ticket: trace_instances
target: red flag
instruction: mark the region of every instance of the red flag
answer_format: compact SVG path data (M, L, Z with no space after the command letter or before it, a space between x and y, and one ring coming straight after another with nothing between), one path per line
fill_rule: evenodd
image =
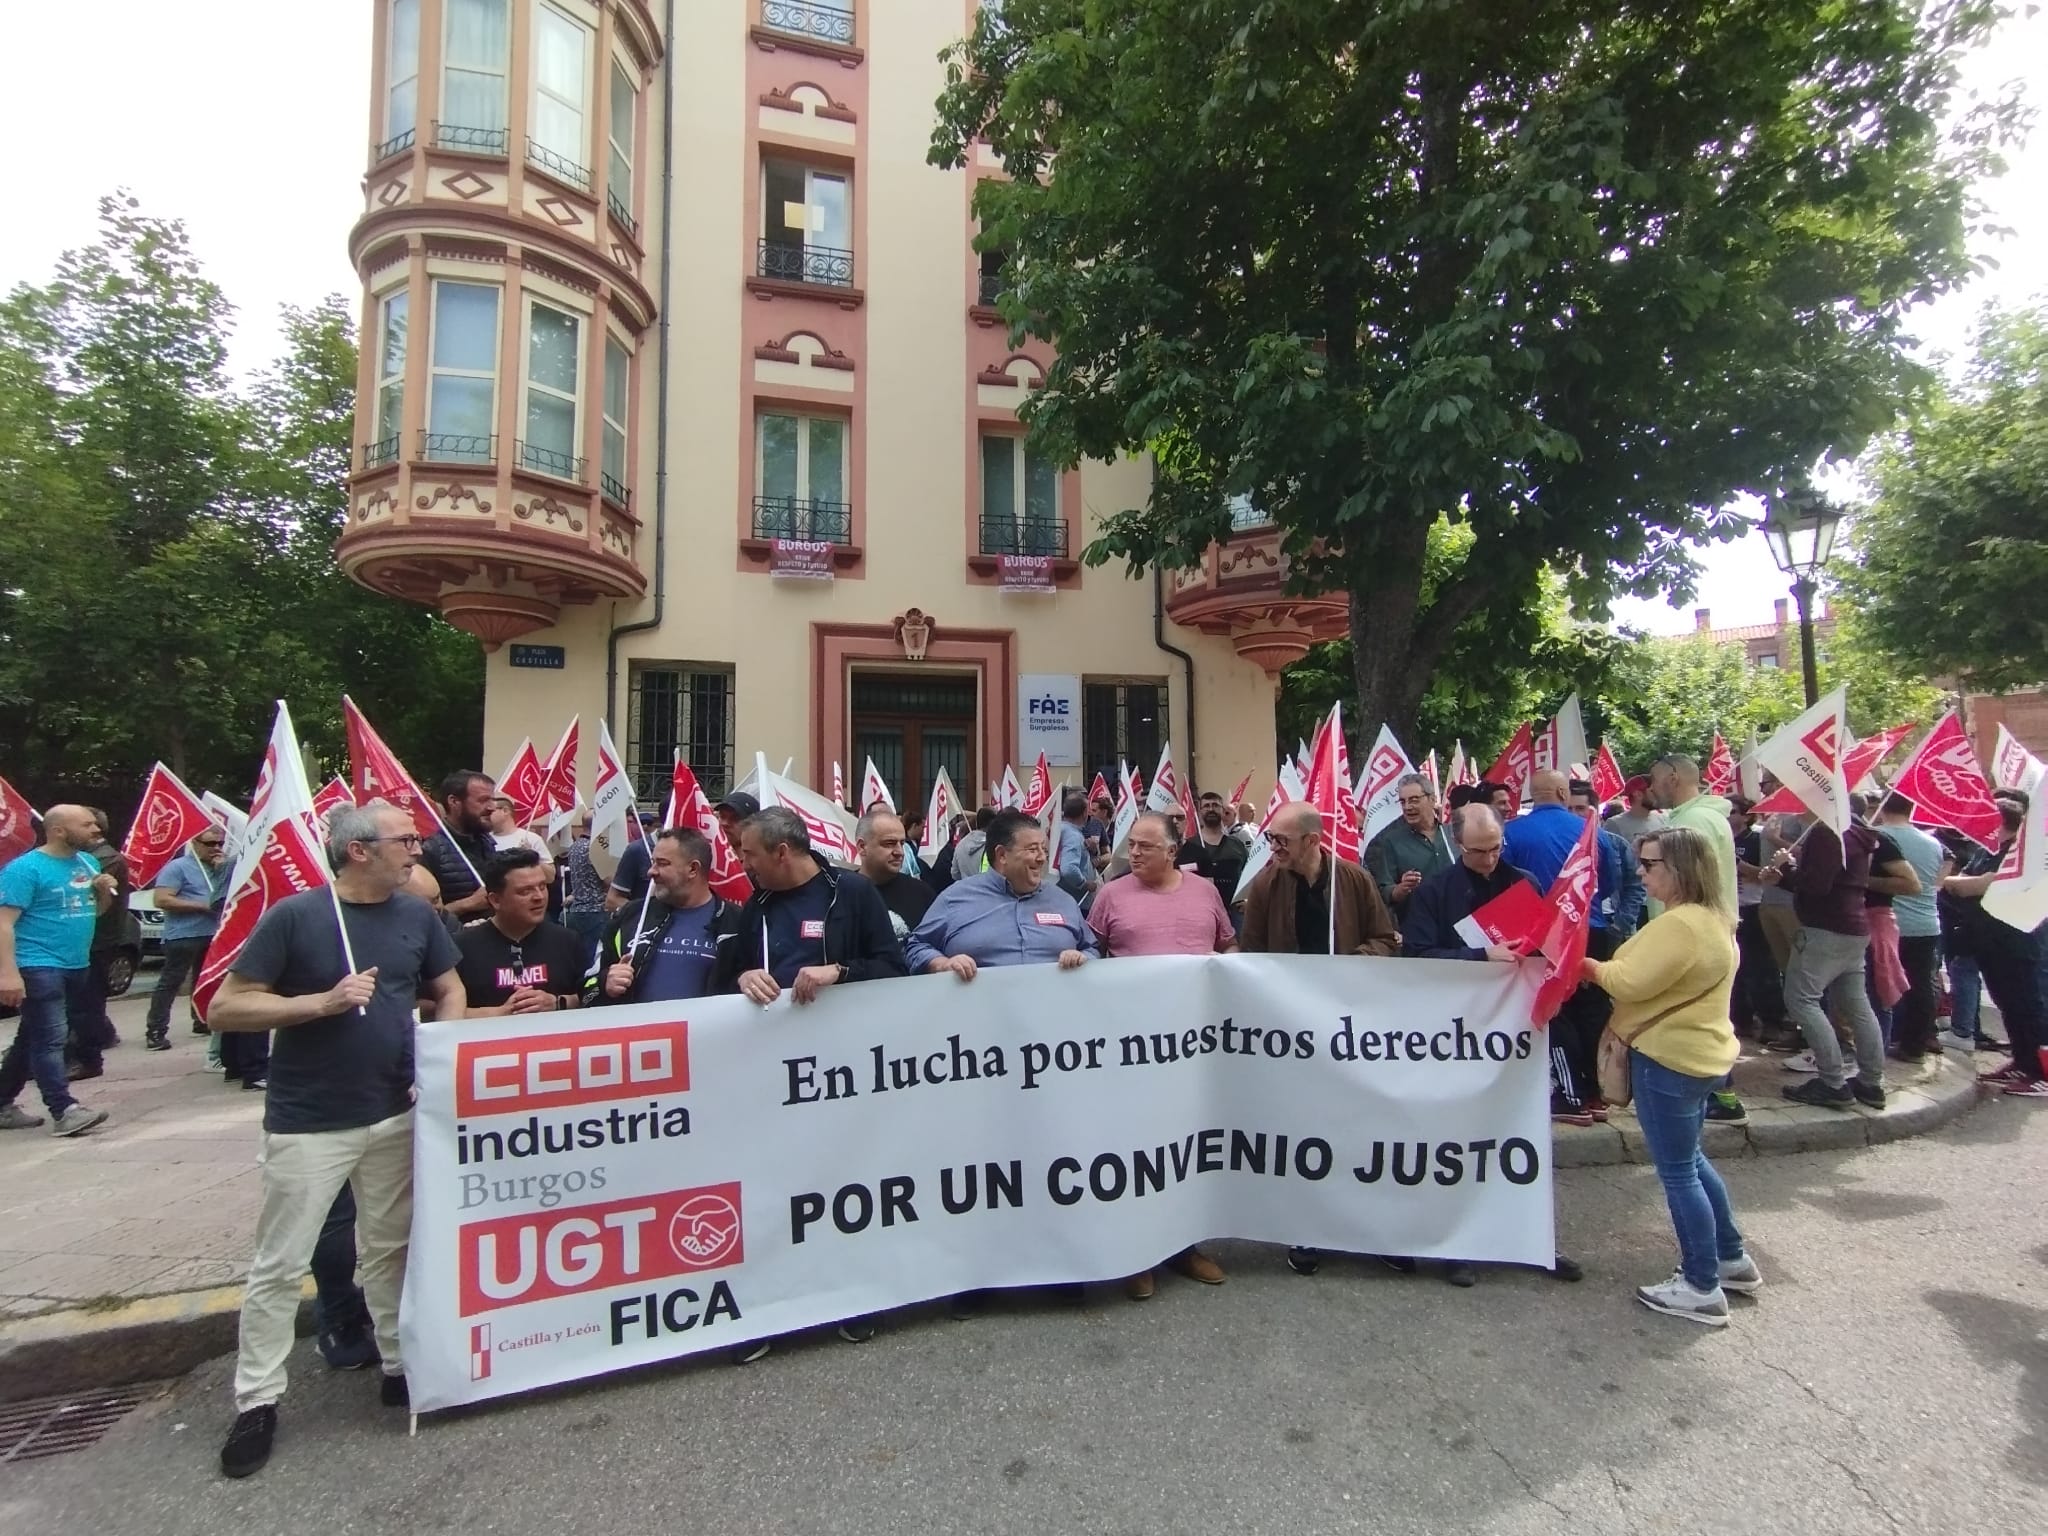
M1034 766L1029 785L1023 796L1021 809L1033 816L1041 816L1053 795L1053 782L1048 760L1041 751Z
M1252 773L1248 772L1237 785L1226 808L1234 819L1238 807L1245 803L1244 798L1252 778Z
M166 865L176 858L190 840L217 823L192 791L161 762L157 762L146 780L140 805L122 846L135 889L149 888Z
M250 834L236 862L227 901L193 986L193 1007L203 1021L220 986L242 948L266 912L285 897L324 886L331 878L313 823L312 801L286 706L280 701L251 810Z
M443 830L432 799L423 792L353 702L344 695L343 710L351 772L351 787L357 805L379 798L408 811L421 838L429 838Z
M337 776L314 795L312 803L315 815L316 827L323 833L335 809L354 804L352 790L346 779L341 776Z
M1323 817L1322 846L1335 859L1356 863L1360 855L1355 814L1347 816L1346 808L1351 802L1350 786L1346 778L1346 767L1339 758L1342 735L1339 703L1318 732L1310 753L1310 771L1307 781L1307 799Z
M1592 769L1592 785L1596 804L1604 804L1619 798L1625 793L1626 780L1618 761L1609 746L1603 740Z
M497 792L511 800L516 823L523 827L533 821L538 813L546 791L545 772L529 737L522 741L496 782Z
M1735 788L1737 769L1730 745L1717 730L1714 735L1711 751L1704 771L1704 788L1709 794L1726 795Z
M1919 824L1952 827L1988 849L1997 849L2002 833L2002 817L1957 713L1949 711L1909 757L1893 783L1892 790L1915 802L1914 821Z
M1914 723L1908 722L1881 731L1849 748L1843 759L1844 780L1852 792L1915 728Z
M1105 799L1113 799L1107 782L1102 772L1098 770L1088 791L1091 809L1098 800Z
M1586 953L1591 914L1597 887L1596 818L1588 817L1571 854L1566 859L1544 900L1548 915L1538 947L1548 961L1531 1012L1532 1022L1539 1028L1546 1026L1580 984L1579 970Z
M0 778L0 866L36 846L38 839L35 824L38 817L34 809L4 778Z
M1446 783L1451 786L1477 784L1478 776L1471 760L1467 757L1460 738L1454 744L1454 750Z
M573 716L557 746L541 769L541 790L534 817L546 816L549 820L548 835L553 836L567 820L573 817L577 802L575 776L579 745L580 715Z
M1559 760L1561 750L1559 725L1556 718L1552 718L1532 730L1532 771L1556 769L1561 769L1565 766Z
M1504 786L1510 795L1509 817L1517 815L1534 770L1533 727L1525 721L1517 730L1499 757L1483 776L1485 781Z
M1754 804L1751 813L1754 817L1781 814L1807 814L1809 809L1804 800L1788 787L1782 785Z
M715 896L743 903L753 894L753 887L739 855L728 843L711 805L689 765L678 756L672 774L672 793L664 825L694 828L705 836L712 848L712 868L706 873Z

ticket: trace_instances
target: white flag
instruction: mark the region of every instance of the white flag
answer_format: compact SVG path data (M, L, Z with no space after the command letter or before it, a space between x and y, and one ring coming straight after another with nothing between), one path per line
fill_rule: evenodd
M843 807L845 803L845 794L843 770L839 761L835 759L832 764L832 800Z
M1170 742L1163 746L1152 781L1146 792L1145 806L1148 811L1170 814L1179 813L1181 805L1177 775L1172 760Z
M870 755L866 760L861 790L856 810L864 816L878 802L884 805L892 812L898 810L893 796Z
M250 817L245 812L211 791L200 794L200 801L221 823L224 829L224 860L232 868L248 840L251 828Z
M2002 721L1998 725L1991 777L1995 788L2017 788L2033 796L2048 767L2025 746Z
M1556 758L1555 767L1561 771L1570 772L1590 766L1591 756L1585 732L1579 696L1574 692L1565 700L1551 724L1551 732Z
M924 837L918 849L920 858L927 863L935 861L945 846L951 821L965 809L946 770L941 767L934 783L928 805Z
M1354 798L1361 814L1362 842L1368 844L1382 830L1401 818L1397 786L1402 778L1416 771L1412 761L1387 725L1383 724L1361 774Z
M1842 764L1849 742L1844 718L1846 689L1838 686L1816 704L1779 730L1758 748L1753 758L1759 768L1770 773L1812 811L1818 822L1841 835L1853 816Z
M1745 798L1753 802L1762 798L1761 770L1757 764L1758 740L1756 725L1752 722L1749 731L1744 755L1737 767L1738 792Z
M1024 800L1024 794L1013 765L1006 765L1002 777L995 784L995 802L999 810L1021 807Z
M2048 916L2048 796L2032 794L2027 814L1993 881L1983 896L1983 911L1987 915L2022 932L2033 932Z
M606 838L608 846L624 847L611 834L625 828L629 819L637 821L637 809L631 781L605 722L601 720L597 778L593 789L591 819L591 836Z
M854 820L843 807L790 778L768 770L764 755L757 754L756 769L762 805L779 805L795 813L805 824L813 852L821 858L849 867L858 863L853 836Z

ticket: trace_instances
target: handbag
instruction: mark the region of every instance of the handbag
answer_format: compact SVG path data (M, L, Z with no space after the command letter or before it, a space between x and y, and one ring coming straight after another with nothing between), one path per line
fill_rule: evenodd
M1618 1035L1611 1026L1604 1028L1597 1045L1596 1060L1596 1076L1603 1100L1612 1108L1626 1108L1632 1100L1632 1079L1630 1061L1633 1040L1673 1015L1708 997L1719 984L1717 980L1685 999L1662 1010L1641 1025L1627 1039Z

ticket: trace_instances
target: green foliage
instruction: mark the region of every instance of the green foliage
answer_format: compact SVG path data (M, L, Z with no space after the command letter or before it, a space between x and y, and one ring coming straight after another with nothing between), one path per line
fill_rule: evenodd
M124 196L103 201L100 239L63 257L49 285L20 287L0 304L0 771L21 784L124 787L160 756L195 785L238 795L250 787L277 698L287 699L316 759L340 760L339 693L353 691L424 773L480 738L481 661L473 642L424 613L374 596L343 579L331 556L343 514L356 363L346 307L336 298L315 311L287 313L287 356L249 391L236 391L225 370L231 306L202 273L179 223L151 218Z
M1948 141L1940 133L1960 51L1982 36L1997 8L1970 0L1744 0L1708 7L1625 0L1540 0L1483 8L1448 0L1009 0L951 54L930 159L958 167L984 138L1009 175L977 186L982 245L1007 255L1000 307L1014 334L1052 337L1059 355L1026 412L1035 443L1061 463L1150 449L1159 468L1146 504L1108 517L1086 559L1186 567L1229 530L1225 496L1245 492L1281 526L1296 589L1350 593L1357 727L1411 735L1468 619L1505 625L1546 568L1557 573L1577 612L1598 617L1614 595L1689 590L1692 543L1737 532L1719 512L1740 490L1771 491L1885 426L1920 376L1901 351L1901 311L1966 276L1967 183L1990 168L2011 107L1992 108ZM1428 584L1429 529L1447 512L1474 540L1456 575Z
M1957 677L1989 690L2029 685L2048 679L2048 554L2048 308L2030 312L1988 315L1978 335L1976 355L1963 388L1936 401L1921 418L1881 441L1865 465L1877 491L1874 505L1851 525L1857 564L1845 571L1845 583L1863 602L1871 644L1899 664L1929 675Z

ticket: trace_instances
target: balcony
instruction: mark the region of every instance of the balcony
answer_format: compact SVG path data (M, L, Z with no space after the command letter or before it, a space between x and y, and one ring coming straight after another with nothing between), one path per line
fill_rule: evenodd
M850 504L839 501L758 495L753 500L750 535L739 542L742 556L764 569L772 562L776 540L806 541L831 544L833 564L844 569L858 564L864 551L853 540L853 510Z
M361 468L350 478L350 505L335 555L345 574L374 591L437 608L449 622L478 636L487 649L558 622L565 607L639 598L648 584L637 563L639 522L620 496L586 483L587 462L518 440L501 460L499 439L488 435L424 432L407 436L416 452L405 458L395 436L364 445Z
M851 7L820 3L816 0L761 0L761 25L768 30L848 47L853 46L855 38L855 17Z
M613 221L637 244L639 240L639 225L637 220L633 217L616 191L608 188L606 200L608 213Z
M451 124L435 121L433 125L433 148L486 155L501 156L506 155L509 137L505 127L492 128Z
M380 163L412 148L416 141L416 131L411 128L380 143L373 149L372 164Z
M758 241L755 273L745 281L749 292L759 299L794 298L821 299L848 310L861 308L865 294L854 285L855 260L853 251L813 244L800 244L764 236Z
M982 519L980 526L979 550L983 556L1035 556L1065 560L1069 558L1069 530L1064 520L1057 518L1023 518L994 517Z
M631 509L631 489L608 472L600 470L600 487L603 495L609 500L621 507Z
M1233 524L1240 528L1227 542L1210 547L1197 567L1167 572L1166 615L1176 623L1212 635L1229 635L1238 654L1274 675L1306 654L1310 646L1348 633L1348 598L1342 594L1300 596L1287 594L1288 560L1281 546L1281 530L1263 520L1240 523L1237 508L1233 507ZM1243 516L1248 519L1255 515L1247 504Z
M566 158L529 137L526 149L527 163L557 180L587 193L592 191L592 174L589 169Z

